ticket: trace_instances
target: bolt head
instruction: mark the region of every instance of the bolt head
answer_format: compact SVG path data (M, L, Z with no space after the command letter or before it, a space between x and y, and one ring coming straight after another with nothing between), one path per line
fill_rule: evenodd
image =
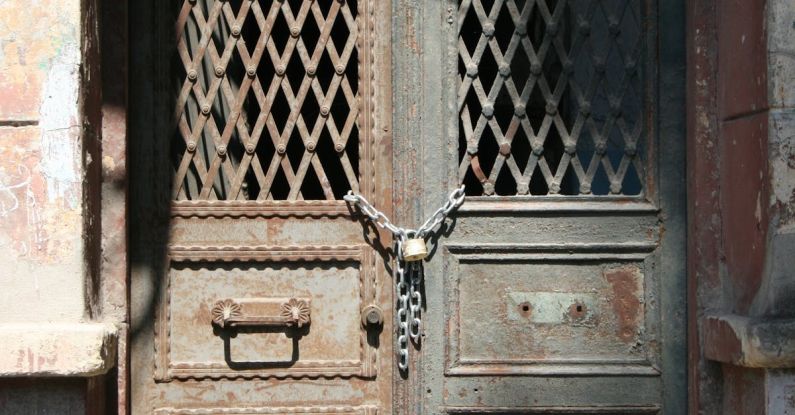
M311 152L315 150L315 145L316 145L314 141L307 141L306 144L306 149Z
M585 102L580 107L580 112L586 117L590 115L591 111L591 107L589 103Z
M225 69L221 66L216 66L214 71L216 75L216 76L220 77L224 75L225 71Z
M478 73L478 67L475 63L471 63L467 65L467 74L470 78L474 78L477 77Z
M499 152L502 156L507 157L511 154L511 145L508 143L502 143L499 147Z
M522 22L522 23L516 25L515 28L515 33L520 36L525 36L527 33L527 28L526 23Z
M524 118L526 115L526 106L523 104L516 104L514 108L514 115L519 118Z
M297 37L299 36L301 31L300 27L296 26L294 26L290 29L290 33L292 37Z
M208 105L203 105L201 109L201 112L205 115L209 115L211 110L211 107Z
M487 118L491 118L494 114L494 109L493 104L489 103L485 104L482 109L482 114Z
M491 22L486 22L488 23L484 23L482 27L482 31L485 36L489 38L493 37L495 32L495 27L493 23Z
M226 155L227 149L225 145L219 145L217 148L217 154L220 156L224 156Z
M517 193L521 195L525 195L529 194L529 183L524 181L519 181L517 184Z
M570 155L573 155L576 151L576 145L572 143L565 144L564 151Z
M606 152L607 145L605 141L601 141L595 145L595 150L596 154L600 155L604 155Z
M253 66L249 66L246 71L247 75L252 78L256 76L257 72L256 69L257 68Z
M345 66L344 66L341 64L340 64L335 67L335 71L338 75L342 75L343 74L345 70Z
M510 65L506 62L504 62L499 65L499 72L501 76L507 78L511 73L511 69Z
M198 74L196 70L194 69L192 69L187 72L187 78L191 81L196 81L198 77Z
M232 36L237 37L239 37L241 33L241 27L238 25L233 25L231 28L231 32Z
M482 184L483 188L483 191L485 195L494 195L495 191L493 182L487 181Z
M554 115L557 113L558 109L556 104L552 102L547 103L547 104L545 108L546 113L549 115Z
M320 107L320 113L322 116L326 116L329 114L330 110L330 109L328 106L324 105Z
M249 154L253 154L254 153L256 148L254 144L252 143L248 143L245 148L247 153Z
M306 68L306 73L310 76L314 76L316 72L316 67L311 65Z
M588 182L582 182L580 186L580 193L583 194L590 194L591 192L591 184Z
M335 149L338 153L342 153L345 149L344 145L342 143L339 143L335 144Z
M542 155L544 151L543 145L541 143L537 142L531 145L533 153L537 157Z
M533 75L538 76L540 75L542 71L542 67L540 63L536 62L534 63L532 63L530 67L530 70Z
M561 189L560 186L560 184L555 181L554 181L550 183L549 188L549 193L552 194L559 194Z
M622 188L622 184L619 182L611 182L610 187L610 192L613 194L620 194Z
M186 145L188 151L190 152L194 152L196 149L196 142L192 141L188 141Z
M276 73L281 76L282 75L285 73L286 69L285 65L281 64L279 66L278 64L275 68Z

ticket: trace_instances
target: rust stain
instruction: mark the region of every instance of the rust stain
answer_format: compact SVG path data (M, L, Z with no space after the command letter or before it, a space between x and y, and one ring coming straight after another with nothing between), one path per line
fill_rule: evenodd
M568 315L570 319L575 321L583 319L587 314L587 306L582 303L578 302L571 305L568 310Z
M532 314L533 310L532 305L528 302L524 302L518 305L520 315L521 315L526 318L530 318Z
M637 267L629 266L605 270L604 275L606 279L611 285L613 293L612 300L612 304L617 320L617 324L616 331L619 338L626 342L631 342L634 338L637 324L637 320L641 309L641 304L638 298L638 277L639 271Z

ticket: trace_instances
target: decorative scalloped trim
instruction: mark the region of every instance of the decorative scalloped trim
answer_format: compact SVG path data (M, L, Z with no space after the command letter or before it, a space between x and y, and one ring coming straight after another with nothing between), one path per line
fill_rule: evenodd
M169 247L169 256L172 262L207 262L266 261L361 261L366 245L303 245L281 246L266 245L250 246L196 246L176 245Z
M196 217L200 218L207 217L330 217L349 216L351 211L345 201L255 201L173 201L171 205L171 216L187 218Z

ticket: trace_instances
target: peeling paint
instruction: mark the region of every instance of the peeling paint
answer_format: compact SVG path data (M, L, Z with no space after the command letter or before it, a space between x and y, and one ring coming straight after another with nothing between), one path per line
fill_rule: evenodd
M54 60L50 69L44 86L40 109L41 146L42 150L41 172L46 177L48 201L52 202L61 199L66 207L73 209L78 207L81 197L79 185L80 181L81 161L79 135L78 95L80 78L80 45L68 43L62 46L60 53Z

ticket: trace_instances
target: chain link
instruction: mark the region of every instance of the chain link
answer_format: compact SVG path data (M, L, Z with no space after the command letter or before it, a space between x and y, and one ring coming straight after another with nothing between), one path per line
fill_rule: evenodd
M412 261L407 263L403 255L403 245L409 238L421 238L426 240L441 223L456 209L464 202L465 196L463 185L450 194L444 206L436 210L417 230L398 227L393 224L386 215L370 204L363 196L350 192L343 197L345 201L358 207L361 212L372 222L382 229L386 229L393 235L395 251L395 258L393 270L397 300L397 317L398 327L397 331L398 367L404 371L408 369L409 347L409 338L418 345L421 339L422 323L421 317L422 299L420 288L424 273L422 261Z

